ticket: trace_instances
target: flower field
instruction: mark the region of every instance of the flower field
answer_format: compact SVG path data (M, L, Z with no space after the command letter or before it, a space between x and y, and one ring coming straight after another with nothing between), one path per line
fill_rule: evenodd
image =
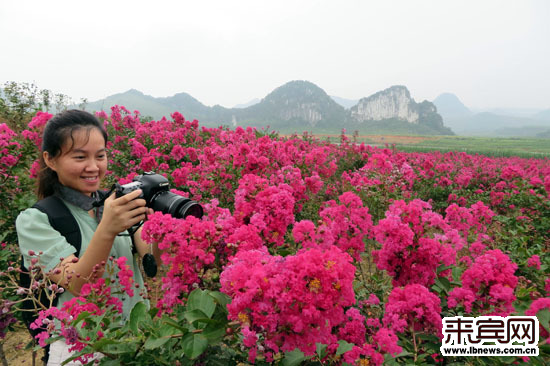
M321 141L307 134L285 137L253 129L204 128L177 113L158 121L148 121L122 107L113 107L110 114L98 114L109 134L109 183L126 183L145 171L154 171L169 178L173 192L200 202L206 211L203 218L176 219L158 212L145 221L143 239L164 249L162 277L155 282L163 294L149 307L139 302L126 322L121 321L120 304L110 291L131 294L137 290L123 260L108 264L120 268L118 278L107 278L84 287L81 296L62 308L46 310L37 324L48 330L40 336L41 343L62 335L85 361L92 352L103 352L102 365L188 365L274 364L289 365L497 364L524 363L544 365L550 357L550 159L497 158L461 153L409 153L354 143L343 133L339 145ZM8 338L22 290L13 284L19 262L13 225L18 212L34 203L33 187L41 130L51 115L39 112L22 132L15 132L0 123L0 238L2 242L2 313L0 317L0 335ZM539 357L441 357L442 318L460 315L474 317L485 315L536 315L540 322ZM57 325L46 318L50 314L61 320ZM55 283L43 285L55 293Z

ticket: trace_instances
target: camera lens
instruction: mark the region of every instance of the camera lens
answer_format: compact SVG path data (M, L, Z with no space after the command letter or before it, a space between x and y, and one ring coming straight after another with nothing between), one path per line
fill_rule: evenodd
M203 209L201 205L196 202L168 191L163 191L154 196L151 200L151 208L155 211L160 211L165 214L169 214L176 218L184 218L191 215L201 219L203 215Z

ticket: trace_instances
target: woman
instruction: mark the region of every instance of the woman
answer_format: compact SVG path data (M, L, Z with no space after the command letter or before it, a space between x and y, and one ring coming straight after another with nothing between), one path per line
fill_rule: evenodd
M97 192L106 173L108 160L106 148L107 134L97 118L89 113L77 110L69 110L55 116L47 124L44 131L40 160L41 168L38 179L38 197L42 199L51 195L61 198L77 222L81 233L81 247L78 259L75 255L76 249L68 243L64 236L51 227L47 215L36 208L28 208L17 217L16 224L19 246L24 259L24 264L28 268L31 261L29 251L40 253L39 264L51 281L64 287L66 291L59 295L58 306L78 295L85 282L92 282L103 275L105 267L97 266L108 262L109 257L119 258L126 257L134 275L134 281L144 291L143 279L132 253L132 240L127 236L118 235L146 218L146 213L152 213L145 205L145 200L136 198L141 194L140 189L118 198L113 194L106 199L102 208L93 208L92 204L98 199ZM69 357L68 346L64 341L56 341L50 347L48 365L58 365ZM123 314L127 317L136 302L143 300L138 290L133 297L119 295L123 305ZM141 229L133 236L138 253L142 256L150 251L150 246L141 239ZM154 248L154 255L159 259L158 248Z

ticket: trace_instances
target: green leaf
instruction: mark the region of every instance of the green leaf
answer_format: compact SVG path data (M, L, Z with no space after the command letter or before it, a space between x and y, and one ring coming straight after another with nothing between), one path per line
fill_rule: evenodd
M117 366L121 365L121 361L116 359L110 359L104 358L103 360L102 358L101 364L105 366ZM105 359L107 360L104 360Z
M163 345L168 341L171 339L167 337L162 337L158 338L154 337L152 337L147 339L144 345L145 350L150 350L155 349Z
M194 359L201 355L204 352L208 345L208 340L201 334L197 334L189 333L183 338L182 342L183 350L186 356L190 358L190 359Z
M447 266L441 265L437 268L436 273L438 274L446 270L453 268L453 266Z
M126 354L130 353L131 354L135 353L141 343L137 344L139 343L136 341L126 341L121 343L113 344L108 344L104 349L107 353L114 354Z
M77 318L73 321L73 324L77 325L83 320L90 316L90 313L86 311L80 313Z
M167 318L163 320L165 324L166 324L176 329L177 329L183 333L187 333L188 329L184 326L179 324L179 323L172 319L168 318Z
M215 322L217 323L209 324L203 329L202 335L207 338L210 344L213 344L219 342L223 337L226 333L226 323Z
M316 352L319 359L323 359L326 355L326 353L327 345L320 343L316 343Z
M454 281L460 281L462 273L462 269L461 268L457 266L458 267L453 267L452 272L452 274Z
M351 348L352 350L354 345L343 340L339 340L338 342L339 346L336 352L336 356L342 355L343 354L351 350Z
M163 345L171 339L171 336L176 334L178 330L170 325L171 324L164 323L161 327L159 331L159 337L152 337L146 340L145 345L144 343L144 348L149 350L157 348Z
M414 354L405 350L403 350L403 351L395 356L395 358L405 357L413 355Z
M443 289L447 294L451 287L450 281L447 278L443 277L439 277L435 279L435 283L437 284L439 288Z
M190 295L188 299L188 303L187 307L189 311L196 310L201 310L209 318L211 318L215 310L216 304L213 297L209 295L209 293L200 289L195 289Z
M142 302L137 302L134 306L131 311L129 320L130 328L134 333L138 334L139 332L139 326L138 326L141 321L146 318L147 314L147 309L146 305Z
M543 326L546 331L550 332L550 310L548 309L542 309L536 313L536 317L537 317L541 326Z
M231 297L225 294L218 291L210 291L209 294L211 296L215 299L216 303L220 305L225 309L227 308L227 305L231 303Z
M156 307L152 307L148 312L151 318L155 318L160 310L160 309Z
M105 346L113 344L117 344L120 342L113 339L107 338L101 338L101 339L95 342L91 345L94 350L100 352Z
M283 366L294 366L298 365L303 361L307 359L305 355L299 349L295 349L294 351L288 352L285 353L285 356L282 361Z
M207 321L211 319L200 309L196 309L194 310L185 312L184 314L185 318L189 323L193 323L197 321Z

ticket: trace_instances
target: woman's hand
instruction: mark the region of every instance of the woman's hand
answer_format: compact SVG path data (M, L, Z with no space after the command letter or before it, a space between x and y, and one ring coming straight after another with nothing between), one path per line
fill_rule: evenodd
M130 193L118 198L116 198L114 193L105 200L103 214L100 225L109 235L115 236L133 226L146 218L146 214L149 209L145 206L146 202L144 199L138 198L141 194L143 192L139 189Z

